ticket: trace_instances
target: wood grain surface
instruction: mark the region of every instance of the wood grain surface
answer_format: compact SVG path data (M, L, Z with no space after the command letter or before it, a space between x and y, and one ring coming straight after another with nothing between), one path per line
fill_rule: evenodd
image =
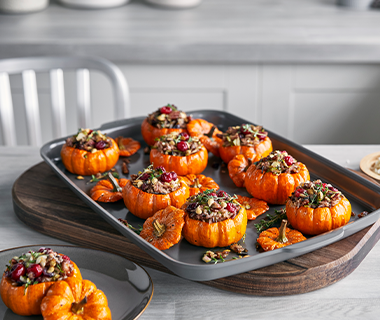
M54 173L43 161L23 173L13 185L12 195L15 213L26 225L44 234L87 247L102 249L111 252L120 254L142 265L168 273L172 273L115 230L80 200ZM308 292L322 288L341 280L352 272L357 267L380 238L380 220L373 225L345 239L311 253L270 266L245 273L211 281L201 282L207 285L239 293L266 296L288 295Z

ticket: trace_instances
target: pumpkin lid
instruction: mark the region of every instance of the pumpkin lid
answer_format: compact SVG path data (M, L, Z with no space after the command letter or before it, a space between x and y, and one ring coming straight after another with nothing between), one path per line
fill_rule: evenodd
M167 105L160 108L156 111L148 115L147 119L148 123L160 129L167 128L180 128L185 129L189 121L191 121L191 116L187 116L186 112L179 111L176 106L172 104Z
M67 146L91 152L98 152L96 151L109 148L112 144L111 139L106 136L107 135L102 133L98 130L84 129L79 129L76 135L69 137L66 141Z
M343 196L341 192L330 184L324 183L319 179L314 181L308 181L300 184L290 197L290 201L292 202L295 207L308 207L312 208L323 207L332 207L339 203Z
M235 126L229 127L225 133L216 135L223 140L223 147L236 146L247 146L252 147L260 143L268 136L268 132L265 131L262 126L257 126L250 124L243 124L240 126Z
M61 255L49 248L42 247L36 252L31 250L18 256L13 257L6 266L5 276L11 279L13 286L20 286L25 285L25 289L30 285L51 281L58 281L66 278L71 274L73 267L69 257Z
M179 156L187 156L199 152L202 146L202 144L198 137L192 137L186 132L177 133L179 132L174 132L169 134L161 136L162 137L158 138L153 148L157 149L160 153L168 155Z
M300 172L299 162L285 151L276 150L271 152L268 156L261 159L255 163L257 169L259 169L263 172L270 172L276 175L280 175L282 173L289 173L291 174Z
M166 172L165 168L161 166L153 169L153 165L151 165L141 171L139 171L138 174L131 174L131 182L135 187L140 189L145 192L155 194L167 194L177 190L180 186L180 179L178 179L177 173L173 171L171 172Z
M209 189L189 197L184 205L184 207L190 218L206 222L211 223L219 222L228 219L233 219L237 215L240 210L241 206L237 201L235 196L231 196L226 192L220 189L217 193L214 189Z

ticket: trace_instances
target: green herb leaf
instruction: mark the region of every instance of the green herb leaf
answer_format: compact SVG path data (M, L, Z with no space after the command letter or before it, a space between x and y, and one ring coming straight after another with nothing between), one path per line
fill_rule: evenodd
M283 209L279 210L275 210L275 212L273 215L267 214L265 219L261 220L259 223L255 224L254 225L257 230L258 233L260 233L265 230L271 227L277 222L287 218L286 215L286 211L284 207Z

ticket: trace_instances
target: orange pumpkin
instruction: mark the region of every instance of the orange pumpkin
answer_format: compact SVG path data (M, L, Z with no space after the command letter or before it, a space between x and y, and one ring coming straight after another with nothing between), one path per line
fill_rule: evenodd
M152 149L150 155L150 161L153 165L155 167L163 166L167 171L175 171L178 175L182 176L190 174L199 174L204 171L207 166L208 158L208 153L205 147L202 145L199 151L193 154L186 156L176 156L163 154L156 149Z
M184 181L180 180L180 186L177 190L172 192L168 194L154 194L145 192L138 188L134 186L129 179L122 191L124 202L128 210L136 216L142 219L146 219L154 215L157 211L165 208L170 205L179 208L184 204L186 200L189 196L189 188Z
M3 274L0 286L0 291L1 297L5 305L15 313L24 316L37 315L41 314L40 305L49 288L56 283L56 281L46 282L30 285L25 290L25 285L21 286L12 286L12 282L11 279ZM76 264L72 260L71 262L74 268L71 274L67 279L58 281L59 282L65 282L73 280L71 279L80 280L83 278Z
M269 207L265 201L254 198L245 197L245 196L236 195L237 197L237 201L246 209L247 215L247 219L250 220L254 220L260 215L268 211Z
M95 152L91 152L84 150L68 146L64 144L61 150L61 155L62 161L64 165L67 170L74 174L81 175L92 175L104 172L109 170L114 167L117 162L119 158L119 149L116 142L113 139L109 138L111 142L111 147L102 150L98 150Z
M111 181L107 180L101 180L90 190L90 194L91 198L95 201L102 202L114 202L118 201L122 199L122 189L126 184L128 180L129 179L118 179L114 178L114 179L116 183L116 187Z
M250 165L251 165L251 161L247 160L245 156L242 154L237 154L228 164L228 169L229 175L232 180L237 187L245 187L245 182L246 172Z
M108 306L107 298L103 292L97 288L95 284L88 280L73 279L69 281L60 281L51 286L45 297L43 299L41 305L41 312L44 320L71 319L80 320L87 320L91 319L96 320L111 320L111 312Z
M215 125L205 120L201 119L195 119L190 121L187 125L187 130L191 137L198 137L207 150L211 152L216 156L220 156L219 152L219 148L222 142L222 140L216 136L222 133Z
M286 213L289 223L296 229L305 234L312 235L317 235L340 227L348 223L351 217L351 204L342 193L340 200L334 205L330 207L318 205L315 209L312 204L298 206L290 197L286 204ZM291 197L302 189L305 184L301 184ZM326 193L324 189L320 198ZM333 192L339 192L334 187ZM305 193L306 196L307 191Z
M128 157L132 155L138 151L141 147L141 146L140 142L128 137L119 137L115 139L116 142L120 151L120 156L123 156Z
M153 146L156 142L156 138L158 138L164 135L175 132L179 133L182 132L186 132L186 128L163 128L161 129L154 126L149 123L147 119L145 119L142 123L141 129L141 133L144 140L149 146Z
M296 230L292 230L286 227L287 221L283 220L281 224L280 228L270 228L260 233L259 237L258 237L257 241L263 249L265 251L269 251L284 247L293 244L306 240L302 233Z
M272 152L273 148L272 147L272 143L269 137L267 137L258 144L252 147L248 146L225 146L221 145L219 149L220 156L224 162L228 164L236 155L240 154L244 155L246 159L248 159L253 162L257 161L263 157L265 157Z
M265 201L272 204L285 204L288 198L300 183L310 179L309 173L305 165L301 162L297 162L299 172L295 173L284 173L276 174L272 172L264 172L256 166L260 164L252 164L248 169L246 174L245 185L248 192L254 197ZM270 156L275 153L280 151L275 151ZM266 159L262 159L263 162Z
M185 176L181 177L186 183L189 187L190 192L190 196L194 195L200 192L202 192L208 189L219 189L219 186L212 178L201 175L190 174Z
M160 250L165 250L171 247L179 242L181 238L182 234L182 230L184 223L184 217L185 213L183 210L176 208L172 206L169 206L164 209L158 211L151 217L150 217L144 222L142 232L141 230L140 236L150 243L155 247Z
M224 247L239 241L244 235L246 231L247 219L246 211L242 206L237 215L232 219L228 219L218 222L210 223L190 218L188 215L185 215L185 223L183 229L183 236L188 242L194 245L210 248L217 247Z

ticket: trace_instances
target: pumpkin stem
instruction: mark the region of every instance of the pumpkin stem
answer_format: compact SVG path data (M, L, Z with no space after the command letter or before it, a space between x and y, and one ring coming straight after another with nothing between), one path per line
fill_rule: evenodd
M156 220L154 220L153 223L154 228L154 232L157 237L161 237L164 233L166 229L165 225L160 223Z
M192 187L195 188L201 188L202 186L200 183L198 178L196 178Z
M212 127L208 133L206 134L205 135L211 138L212 137L215 130L216 130L216 126L212 126Z
M85 296L84 299L79 302L73 302L71 306L71 310L74 314L79 315L77 314L82 314L84 311L84 307L87 302L87 296Z
M288 239L286 237L286 230L287 220L283 219L285 220L282 220L281 225L279 229L279 235L276 241L280 243L284 243L288 242Z
M118 192L122 192L122 188L120 187L118 183L115 179L113 175L109 172L108 174L108 178L109 178L113 186L114 190Z

